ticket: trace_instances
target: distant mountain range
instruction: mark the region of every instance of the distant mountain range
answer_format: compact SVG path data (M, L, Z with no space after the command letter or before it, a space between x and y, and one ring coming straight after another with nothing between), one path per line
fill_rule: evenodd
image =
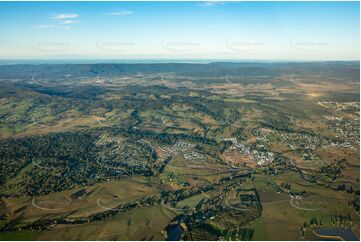
M73 77L117 76L144 74L172 73L183 76L196 76L213 77L230 76L253 77L261 76L274 77L291 74L296 75L300 74L321 75L336 77L349 78L349 81L360 81L359 68L360 63L357 60L348 62L314 62L292 63L249 63L219 62L201 64L199 63L136 63L132 64L126 63L121 64L115 63L87 64L26 64L4 65L0 65L0 79L26 79L30 78L34 75L41 78L62 78L66 75Z

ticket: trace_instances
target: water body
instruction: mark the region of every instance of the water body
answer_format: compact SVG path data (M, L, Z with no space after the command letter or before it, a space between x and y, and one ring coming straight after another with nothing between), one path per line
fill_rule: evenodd
M167 235L168 235L166 240L169 241L179 241L184 233L185 232L183 228L178 224L174 224L174 225L169 226L167 230Z
M337 236L341 238L346 241L359 241L358 237L353 233L351 229L333 228L318 228L314 230L315 233L322 236L330 236L335 237L336 240L337 238ZM329 240L328 238L327 240Z

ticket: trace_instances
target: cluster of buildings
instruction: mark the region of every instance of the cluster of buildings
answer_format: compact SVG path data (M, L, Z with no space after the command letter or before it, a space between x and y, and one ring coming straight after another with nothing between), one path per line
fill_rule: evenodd
M331 142L330 146L335 146L339 147L344 148L358 149L359 145L359 136L360 132L359 127L359 122L357 122L342 118L337 119L329 120L327 122L329 129L335 133L335 141Z
M103 135L95 142L95 146L98 151L98 158L97 163L104 166L108 168L112 168L114 164L114 169L117 169L119 165L124 166L131 167L131 166L140 168L145 169L147 168L147 157L151 153L145 148L151 147L150 143L142 139L135 142L130 141L123 137Z
M232 147L231 145L230 149L236 149L242 154L247 155L253 160L260 166L266 165L272 163L275 157L275 153L266 150L265 147L260 147L262 146L257 147L260 149L253 149L248 145L243 144L239 144L236 138L226 138L222 140L224 141L228 141L232 142Z
M360 102L318 102L318 105L336 111L336 114L332 116L326 115L323 116L330 130L335 133L335 140L329 145L336 146L342 148L358 149L359 145L359 128Z
M360 103L358 102L337 102L323 101L319 101L318 104L319 105L323 107L331 109L335 109L338 111L354 111L359 112L360 108Z
M181 141L177 141L172 147L168 148L161 148L168 153L176 155L180 155L184 157L185 159L190 160L196 160L203 159L204 157L204 155L198 152L191 150L195 148L195 144L193 144Z

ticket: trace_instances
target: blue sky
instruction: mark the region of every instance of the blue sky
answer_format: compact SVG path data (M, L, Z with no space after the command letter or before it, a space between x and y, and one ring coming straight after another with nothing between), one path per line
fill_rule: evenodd
M72 59L82 58L119 59L224 59L249 60L359 60L360 33L359 14L359 2L231 2L219 3L197 2L0 2L0 59L55 59L59 58Z

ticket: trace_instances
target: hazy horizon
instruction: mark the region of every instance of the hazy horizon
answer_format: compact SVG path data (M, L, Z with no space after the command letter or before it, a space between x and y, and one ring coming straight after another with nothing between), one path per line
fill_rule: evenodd
M191 64L198 64L221 63L246 63L265 64L302 63L311 63L344 62L360 62L360 60L250 60L228 59L47 59L0 59L0 65L25 64L180 64L184 63Z

